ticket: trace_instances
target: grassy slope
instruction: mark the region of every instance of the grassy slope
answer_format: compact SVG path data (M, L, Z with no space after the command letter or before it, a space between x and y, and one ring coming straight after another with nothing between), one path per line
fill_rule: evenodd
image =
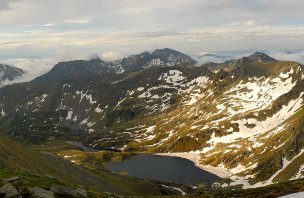
M39 153L24 147L6 137L0 136L0 169L4 179L8 171L9 175L19 174L28 175L29 177L33 177L37 176L43 179L45 175L50 175L56 178L61 182L65 184L78 185L84 186L86 188L95 191L102 191L126 195L160 195L160 190L156 185L151 182L146 181L111 173L105 170L94 170L78 167L80 166L75 165L68 161L54 155L47 153Z
M229 188L207 189L196 189L196 193L192 195L182 196L173 196L176 197L191 197L195 198L197 197L202 198L221 197L232 198L236 197L257 198L273 198L298 192L304 191L304 179L300 179L302 180L297 180L284 182L271 185L264 187L248 189L233 189L233 190Z

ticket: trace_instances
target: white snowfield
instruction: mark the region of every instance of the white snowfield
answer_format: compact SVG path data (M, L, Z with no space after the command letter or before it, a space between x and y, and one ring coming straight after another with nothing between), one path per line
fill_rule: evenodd
M267 107L275 100L282 95L289 92L295 85L297 81L293 81L292 77L288 75L288 78L283 79L282 77L277 77L272 79L263 77L259 78L249 78L247 83L245 83L242 81L234 88L224 93L224 97L222 101L227 108L227 112L231 115L244 112L261 110Z
M166 83L171 84L175 86L177 86L181 84L181 80L182 82L185 78L182 73L181 71L177 70L171 70L167 73L165 73L161 75L158 79L159 80L164 80Z
M86 92L82 91L76 91L75 93L76 95L80 95L80 98L79 102L80 104L83 100L84 99L88 100L90 104L94 104L98 101L94 101L92 95L88 94L88 89Z
M68 113L66 119L67 120L71 120L72 119L73 111L68 111Z
M304 196L304 192L299 192L297 193L290 194L288 195L278 197L280 198L303 198Z
M204 148L203 152L206 152L214 148L217 143L231 143L237 139L242 138L246 138L251 137L255 135L260 135L267 132L271 131L277 128L278 127L290 117L293 115L302 107L303 103L303 97L304 93L301 93L299 97L295 100L291 100L288 104L287 106L283 106L278 112L270 117L267 117L266 120L262 121L257 121L259 120L251 118L249 119L244 119L236 121L232 121L232 123L237 123L239 127L239 132L234 132L226 136L222 136L216 137L214 133L208 142L213 146L205 148ZM249 128L244 124L254 124L254 128Z

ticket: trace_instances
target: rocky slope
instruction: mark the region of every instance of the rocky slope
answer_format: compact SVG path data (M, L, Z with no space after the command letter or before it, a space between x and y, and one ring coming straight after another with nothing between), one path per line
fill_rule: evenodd
M48 73L28 83L11 85L0 89L0 105L1 109L0 130L21 141L31 144L45 142L52 139L77 139L96 147L137 151L182 153L184 155L195 155L201 165L209 165L225 173L221 175L233 179L232 183L223 185L235 185L240 184L246 187L262 186L278 181L302 178L304 158L303 151L303 119L304 79L303 66L295 62L278 61L262 53L256 53L250 56L207 67L193 67L196 63L190 57L169 49L162 49L151 53L145 52L116 62L112 65L98 59L87 61L76 61L58 64Z

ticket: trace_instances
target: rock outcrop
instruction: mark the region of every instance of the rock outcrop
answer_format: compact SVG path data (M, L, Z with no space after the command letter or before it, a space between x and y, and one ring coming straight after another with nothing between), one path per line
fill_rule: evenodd
M20 189L20 185L18 188L18 185L22 184L22 177L18 176L17 176L9 178L3 180L3 185L0 189L0 198L22 198L22 196L26 197L37 198L50 198L59 197L80 198L84 198L88 197L87 195L87 191L84 189L78 188L76 189L68 188L64 186L57 185L55 186L51 186L50 189L46 189L38 187L35 187L31 189L27 189L26 192L22 191L21 189L20 192L16 189Z

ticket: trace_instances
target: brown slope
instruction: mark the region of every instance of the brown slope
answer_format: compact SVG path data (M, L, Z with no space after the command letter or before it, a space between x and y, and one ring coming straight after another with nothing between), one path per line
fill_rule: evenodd
M91 170L83 168L73 164L72 163L54 155L47 153L40 153L25 147L6 137L0 135L0 170L9 170L17 173L41 176L50 175L56 178L61 182L70 185L80 185L85 187L90 190L108 192L126 195L160 195L160 189L154 184L150 182L119 175L113 174L105 170Z

